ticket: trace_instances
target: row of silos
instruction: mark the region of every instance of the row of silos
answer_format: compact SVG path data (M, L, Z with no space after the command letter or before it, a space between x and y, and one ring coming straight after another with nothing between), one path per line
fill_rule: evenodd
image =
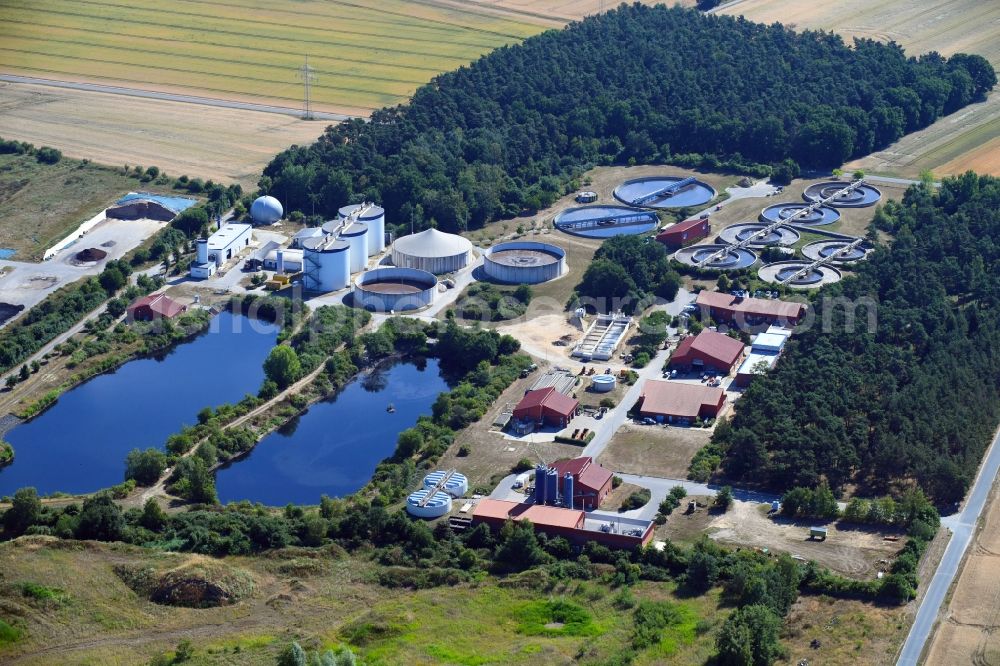
M341 290L350 286L350 274L364 272L369 258L385 250L385 212L381 207L368 203L363 203L342 207L338 212L338 218L322 225L322 234L303 241L303 289L313 292L328 292Z
M545 465L537 465L535 471L534 504L562 505L572 508L575 489L573 475L567 472L562 479L562 488L560 493L560 481L558 471Z

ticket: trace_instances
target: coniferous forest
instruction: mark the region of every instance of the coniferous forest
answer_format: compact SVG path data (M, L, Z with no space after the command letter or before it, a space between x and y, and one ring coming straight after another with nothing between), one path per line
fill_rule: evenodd
M548 207L583 168L599 164L664 162L765 175L788 159L804 166L838 166L850 158L872 152L984 96L997 81L991 65L980 56L959 54L946 58L934 53L908 58L899 46L860 39L850 46L829 32L802 32L676 8L623 5L617 9L497 50L468 66L439 76L418 90L410 103L377 111L368 123L358 119L331 128L312 146L290 148L269 163L260 187L282 200L288 210L329 217L348 201L375 200L385 207L389 223L420 229L433 223L446 232L478 227L488 221Z
M823 290L815 301L814 320L796 335L775 371L755 381L737 405L731 427L721 425L704 456L719 456L727 476L782 489L798 486L814 487L825 477L833 487L857 481L870 490L885 490L888 484L915 481L942 506L960 500L971 483L1000 415L1000 179L971 173L945 180L937 193L925 184L911 188L900 203L888 202L872 223L896 238L857 267L857 275ZM877 318L871 330L865 303L873 303ZM846 313L856 313L852 324Z

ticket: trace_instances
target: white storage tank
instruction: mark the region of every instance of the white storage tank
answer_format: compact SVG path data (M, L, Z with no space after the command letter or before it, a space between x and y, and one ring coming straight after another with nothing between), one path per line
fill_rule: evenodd
M536 284L557 278L566 272L565 251L560 247L546 243L530 241L514 241L497 244L484 253L483 272L494 281L511 284Z
M347 241L326 237L305 240L303 251L303 287L306 291L326 293L347 288L350 283L350 246Z
M368 251L368 226L362 223L356 222L341 233L340 237L348 242L350 246L350 267L351 273L358 273L364 271L367 265Z
M421 518L430 519L442 517L450 512L452 508L452 498L446 493L438 491L429 496L432 491L427 489L421 489L409 495L406 504L406 509L409 514Z
M591 384L594 391L600 393L610 392L615 388L617 380L614 374L604 374L602 375L595 375L591 380Z
M453 471L444 471L440 470L431 473L425 476L423 482L423 488L432 489L441 485L440 489L453 497L459 498L464 496L468 491L468 481L466 476L460 473Z
M421 270L436 274L441 274L459 271L467 266L472 249L472 243L466 238L453 234L443 232L431 228L422 232L401 237L394 242L392 250L392 261L396 266Z
M385 313L419 309L432 304L438 287L437 278L431 273L414 269L391 267L386 267L365 272L356 278L353 292L353 302L355 306L364 308L370 311Z
M363 203L341 207L338 212L340 220L345 220L353 214L357 213L355 221L366 224L369 228L368 239L367 256L373 256L385 250L385 210L374 203Z

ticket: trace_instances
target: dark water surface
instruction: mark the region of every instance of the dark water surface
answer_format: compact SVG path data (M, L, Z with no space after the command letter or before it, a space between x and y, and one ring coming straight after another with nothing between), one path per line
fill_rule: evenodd
M419 416L431 414L432 406L440 392L448 390L448 385L440 373L437 359L428 359L418 364L406 362L383 366L352 381L335 397L315 404L304 414L262 440L247 457L236 461L218 471L216 481L219 498L223 503L244 500L277 506L289 503L317 504L322 494L342 496L355 492L369 481L378 463L393 453L399 433L415 424ZM394 414L386 411L390 403L396 408Z
M247 393L256 393L263 379L262 364L277 337L278 327L224 311L213 319L209 330L161 355L128 362L113 373L98 376L66 393L40 416L9 431L4 438L15 447L15 463L0 470L0 495L8 495L23 486L34 486L43 494L59 491L74 493L91 492L124 481L124 458L132 448L163 447L168 436L180 430L183 425L195 423L198 411L205 407L238 401Z

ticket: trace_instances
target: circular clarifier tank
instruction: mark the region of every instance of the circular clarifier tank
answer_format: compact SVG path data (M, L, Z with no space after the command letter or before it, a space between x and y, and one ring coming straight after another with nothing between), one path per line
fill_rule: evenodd
M760 217L762 222L769 223L781 220L787 220L800 211L809 207L809 204L791 203L784 203L770 206L762 210ZM839 220L841 216L838 211L824 206L794 219L793 224L808 226L821 226L831 224Z
M834 241L818 241L810 243L802 247L802 253L807 259L816 260L829 257L849 246L852 241L848 240L836 240ZM850 250L839 254L836 258L831 260L835 263L848 263L858 261L864 258L866 254L866 250L861 247L855 247Z
M812 262L798 260L776 262L761 267L758 272L760 279L775 284L782 283L789 287L805 289L817 288L825 284L835 283L841 279L842 275L838 269L828 265L819 266L788 281L792 277L809 266Z
M800 240L800 234L793 229L781 225L764 236L758 236L750 242L750 247L785 246L791 246ZM761 223L740 223L725 228L719 235L719 239L728 244L736 244L744 241L769 226Z
M678 208L704 205L716 196L716 192L710 185L692 177L664 176L655 176L628 180L614 189L614 196L620 201L631 206L651 208Z
M557 215L554 222L556 228L570 234L592 238L608 238L620 235L633 235L651 232L659 227L659 219L654 212L638 210L623 206L582 206L568 208Z
M836 207L865 207L873 205L881 199L882 193L876 188L865 182L850 192L837 196L825 205ZM808 186L803 193L803 197L806 201L815 202L832 197L852 184L844 181L827 181Z
M751 267L756 262L758 258L754 252L746 249L731 249L724 245L695 245L680 249L674 253L673 258L684 264L710 270L734 270ZM699 264L708 259L712 259L700 267Z

